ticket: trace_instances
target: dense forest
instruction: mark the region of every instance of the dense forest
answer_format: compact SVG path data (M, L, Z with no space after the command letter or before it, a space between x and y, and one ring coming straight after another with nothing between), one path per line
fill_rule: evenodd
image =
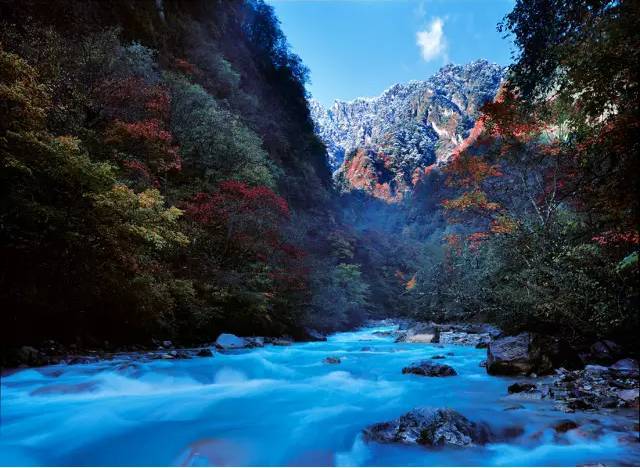
M399 316L442 322L482 320L496 323L508 331L531 330L560 335L578 344L607 336L629 344L638 325L638 256L640 211L638 188L638 65L640 4L629 1L518 0L499 28L513 37L519 51L496 98L487 102L467 139L455 149L447 164L428 168L402 203L391 205L358 191L342 194L334 187L324 146L314 133L305 88L309 73L298 56L291 52L272 8L261 0L89 1L0 0L0 249L0 296L4 345L18 345L50 339L85 345L108 341L122 344L169 338L181 343L210 342L223 330L245 335L308 337L308 328L327 332L359 325L366 319Z
M324 149L312 132L304 88L307 72L299 58L290 52L272 9L260 1L121 2L2 2L1 64L2 124L2 263L3 343L17 343L53 338L66 341L106 339L122 343L169 336L182 342L210 340L223 329L246 334L299 335L329 293L343 312L358 306L363 293L357 265L343 263L335 247L338 221Z

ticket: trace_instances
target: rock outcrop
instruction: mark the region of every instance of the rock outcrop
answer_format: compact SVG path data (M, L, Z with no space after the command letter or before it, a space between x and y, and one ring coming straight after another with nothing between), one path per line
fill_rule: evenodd
M427 360L410 364L412 365L402 368L402 374L411 374L430 377L445 377L458 375L457 372L451 366L444 364L438 364Z
M396 443L420 445L430 447L442 447L446 446L465 447L487 443L491 438L491 432L486 425L472 422L459 413L451 409L441 408L417 408L390 422L379 423L370 426L363 431L365 441L371 441L381 443Z
M487 351L487 373L494 375L528 375L535 374L539 375L552 374L555 368L563 367L574 369L581 367L581 361L574 350L557 338L533 334L525 332L515 336L508 336L497 339L488 344Z

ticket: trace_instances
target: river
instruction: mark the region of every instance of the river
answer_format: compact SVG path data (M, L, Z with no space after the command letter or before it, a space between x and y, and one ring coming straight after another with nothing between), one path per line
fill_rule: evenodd
M638 411L566 414L554 409L552 401L518 400L507 396L507 386L516 379L490 377L479 364L486 356L486 350L469 347L395 343L392 337L375 335L376 331L389 331L393 327L379 327L332 335L326 342L298 343L288 346L273 346L186 360L158 360L138 363L125 358L91 364L25 369L2 378L0 465L191 465L405 465L525 465L640 464L640 446L633 428ZM508 443L496 443L478 447L436 450L398 445L367 444L361 439L361 430L369 424L393 419L417 406L452 407L473 421L484 421L497 429L504 427L523 427L524 433ZM438 354L447 358L436 362L450 364L459 376L434 378L401 374L402 366ZM559 435L552 427L564 418L577 422L579 428ZM342 359L340 364L322 363L328 355Z

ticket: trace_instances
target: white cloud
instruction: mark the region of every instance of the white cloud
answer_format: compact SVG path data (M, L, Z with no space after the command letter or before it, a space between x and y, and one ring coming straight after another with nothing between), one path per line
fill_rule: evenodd
M447 44L443 29L444 21L437 16L424 31L418 31L416 35L416 42L420 49L423 57L425 61L430 61L441 56L446 60L447 52Z

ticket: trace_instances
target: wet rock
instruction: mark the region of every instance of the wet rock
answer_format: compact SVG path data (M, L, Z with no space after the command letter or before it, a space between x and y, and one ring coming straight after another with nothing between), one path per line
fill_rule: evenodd
M296 334L295 338L299 341L304 342L314 342L327 341L326 335L319 331L315 329L309 328L304 328L300 333Z
M457 373L451 366L438 364L428 361L422 361L417 363L413 363L409 366L402 369L402 374L412 374L431 377L439 377L456 376Z
M487 360L483 360L479 363L479 367L481 367L486 368L487 366Z
M432 359L445 359L447 358L443 355L435 355L430 358Z
M617 397L625 403L625 406L632 407L638 407L638 402L640 395L639 388L634 388L636 389L632 389L618 390L616 393Z
M569 412L587 410L595 410L601 408L614 408L627 407L634 408L638 406L638 396L639 385L637 376L625 372L621 373L617 369L598 366L588 366L583 370L574 371L558 370L558 377L553 385L553 393L558 403L558 408ZM623 363L620 367L628 368L634 363Z
M522 409L526 408L524 406L520 404L515 404L517 405L512 405L505 408L504 407L504 411L509 411Z
M374 336L385 337L392 336L397 333L393 331L376 331L372 333Z
M628 358L622 359L616 362L609 368L611 373L616 376L621 377L638 377L639 371L639 367L638 363L635 359Z
M434 447L452 446L465 447L487 443L491 437L491 433L486 425L472 422L456 411L449 409L418 408L411 411L397 419L389 422L374 424L363 431L365 441L370 441L382 443L394 443L413 444Z
M525 383L515 383L509 386L508 389L508 393L510 394L526 392L531 392L537 390L537 385L530 383Z
M275 346L289 346L293 344L293 340L286 338L273 338L267 342Z
M213 356L213 352L208 348L201 348L196 352L196 356L201 357L211 357Z
M577 423L571 420L567 419L560 421L554 425L554 430L558 433L565 433L571 430L575 429L579 427Z
M172 341L168 340L166 340L162 342L162 346L165 348L171 348L173 346Z
M499 430L494 436L495 439L501 441L508 441L519 437L523 435L525 431L524 427L520 426L508 426Z
M243 338L248 342L248 347L253 348L264 347L265 343L265 339L262 337L247 337Z
M333 357L329 356L331 357L325 357L327 358L323 359L323 363L328 364L339 364L341 363L341 359L337 357Z
M89 392L95 392L98 388L98 382L92 381L75 384L57 384L45 386L37 389L31 392L30 395L35 396L41 395L62 394L73 394Z
M218 337L215 342L215 346L221 349L227 350L230 349L239 349L244 348L249 346L249 342L245 339L232 334L222 333Z
M249 346L249 342L245 339L230 333L221 333L216 340L215 344L217 348L224 349L236 349L245 348Z

